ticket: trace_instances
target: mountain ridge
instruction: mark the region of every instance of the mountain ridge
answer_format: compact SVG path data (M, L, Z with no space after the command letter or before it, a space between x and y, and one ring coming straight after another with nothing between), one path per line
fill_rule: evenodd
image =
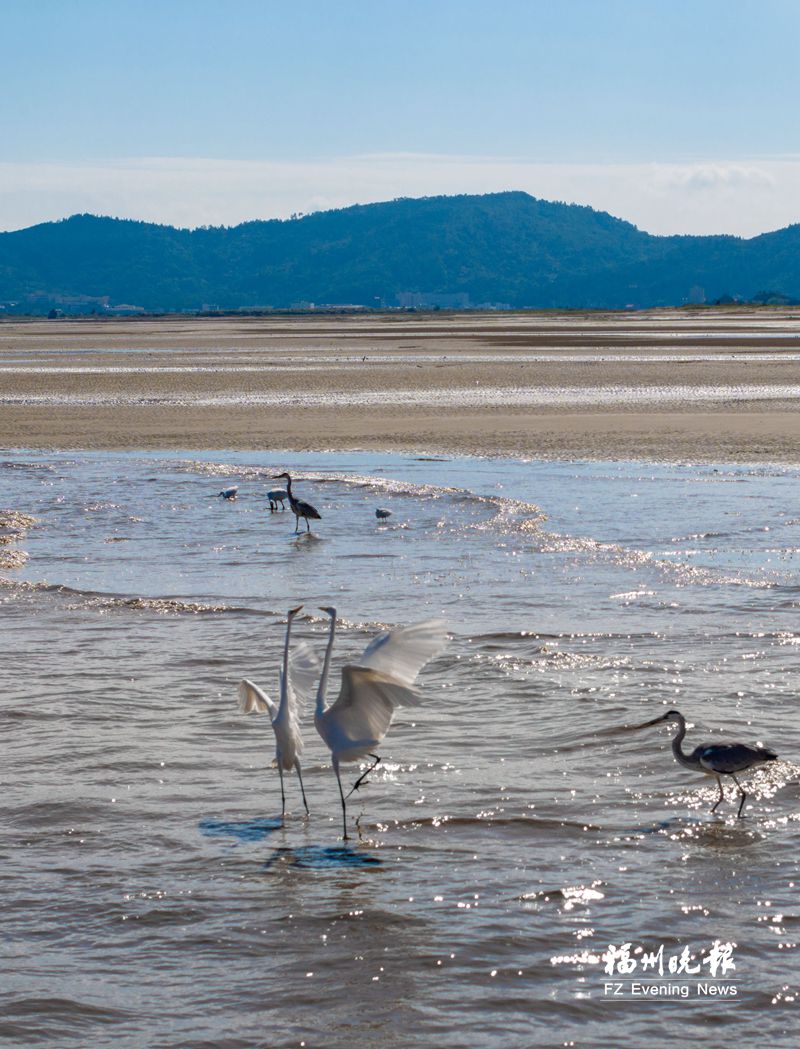
M654 236L621 219L588 206L541 200L519 190L492 194L403 198L375 204L362 204L286 219L253 220L234 226L182 228L133 220L83 214L0 234L0 303L12 311L42 312L55 303L77 312L101 311L127 304L149 311L199 310L208 305L221 309L290 308L299 304L350 304L364 307L408 305L505 306L512 308L607 308L671 306L730 297L750 299L760 294L800 298L800 223L746 239L728 234Z

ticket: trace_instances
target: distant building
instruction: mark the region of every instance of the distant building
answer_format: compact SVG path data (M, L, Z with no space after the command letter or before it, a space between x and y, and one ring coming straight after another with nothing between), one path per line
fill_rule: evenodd
M396 297L399 306L403 308L429 308L452 309L465 309L470 308L469 293L459 293L447 294L432 292L415 292L407 291L398 293Z
M113 306L108 306L104 311L104 313L114 315L131 315L145 313L145 308L141 306L128 304L121 304Z

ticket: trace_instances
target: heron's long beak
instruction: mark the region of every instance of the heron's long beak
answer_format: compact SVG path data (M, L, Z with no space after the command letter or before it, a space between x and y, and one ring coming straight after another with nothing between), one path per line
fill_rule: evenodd
M301 603L301 605L289 610L288 615L289 617L293 617L301 611L304 606Z
M630 730L636 730L648 727L661 723L667 719L667 715L662 715L639 725L630 726Z

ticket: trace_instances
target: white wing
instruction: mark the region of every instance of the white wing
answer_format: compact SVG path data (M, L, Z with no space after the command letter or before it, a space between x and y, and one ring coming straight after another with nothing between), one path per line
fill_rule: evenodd
M321 663L316 653L307 642L297 645L290 655L289 664L289 683L295 699L297 708L301 710L312 691L321 672Z
M404 627L400 627L380 635L369 644L359 661L359 666L375 670L405 686L412 686L419 672L425 664L443 650L447 642L447 634L444 621L440 619L431 619Z
M238 686L238 704L239 712L244 714L257 713L268 713L272 719L277 712L277 707L261 689L248 679L243 679Z
M343 669L341 690L336 700L317 722L318 729L334 754L345 759L354 758L376 746L384 737L391 723L395 705L402 702L412 702L417 694L395 681L367 668L346 665Z

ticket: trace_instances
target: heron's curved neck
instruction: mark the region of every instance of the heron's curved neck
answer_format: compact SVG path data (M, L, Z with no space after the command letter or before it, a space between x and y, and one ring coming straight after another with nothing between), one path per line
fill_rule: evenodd
M286 481L287 488L286 488L289 501L292 508L294 510L298 502L294 496L292 492L292 484L291 477L287 476L287 483Z
M695 769L699 764L691 759L690 755L684 752L681 745L686 733L686 724L685 719L681 716L678 722L678 729L672 740L672 748L675 759L684 766Z
M287 618L287 627L284 647L283 664L283 672L281 678L280 704L278 713L281 714L285 709L288 696L289 651L292 622L292 617Z
M330 632L325 654L322 673L318 689L316 703L316 717L320 717L324 713L325 707L325 697L332 653L334 643L336 624L336 618L331 616L331 621Z

